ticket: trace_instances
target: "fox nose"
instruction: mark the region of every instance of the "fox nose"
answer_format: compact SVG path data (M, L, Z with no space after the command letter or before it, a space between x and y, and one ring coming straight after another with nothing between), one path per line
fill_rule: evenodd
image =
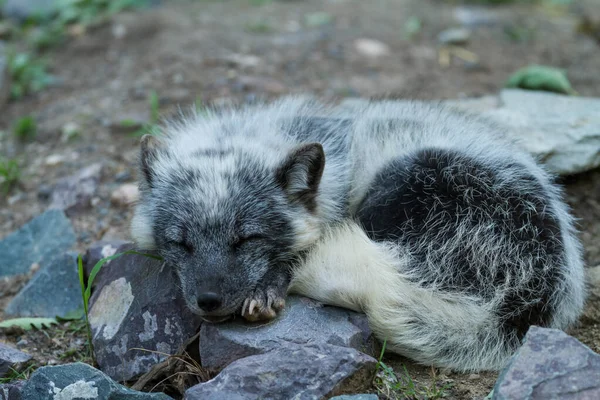
M216 293L212 292L204 292L199 294L197 301L198 307L204 311L208 312L213 311L217 309L221 306L221 300L220 296Z

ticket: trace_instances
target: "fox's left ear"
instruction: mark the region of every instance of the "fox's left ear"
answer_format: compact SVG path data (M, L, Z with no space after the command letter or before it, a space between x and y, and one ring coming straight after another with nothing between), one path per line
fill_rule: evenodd
M309 211L313 211L316 207L316 196L325 165L325 155L321 143L309 143L298 147L291 152L276 173L276 178L288 197L293 202L298 202L304 205Z

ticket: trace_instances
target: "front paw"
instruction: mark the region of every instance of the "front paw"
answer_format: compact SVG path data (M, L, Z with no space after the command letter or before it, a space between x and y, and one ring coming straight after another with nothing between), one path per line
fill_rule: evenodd
M247 298L243 303L241 315L248 321L252 321L269 320L273 319L277 316L277 312L281 311L285 306L285 291L280 290L277 288L257 288L252 295Z

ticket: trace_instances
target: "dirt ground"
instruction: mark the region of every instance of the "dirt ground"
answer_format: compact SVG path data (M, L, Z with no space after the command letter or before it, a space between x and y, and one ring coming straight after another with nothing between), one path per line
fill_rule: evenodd
M456 2L436 0L321 0L260 2L247 0L211 1L168 1L147 10L119 14L105 24L86 31L44 54L58 83L37 94L5 105L0 113L0 155L19 158L22 174L21 184L0 200L0 239L46 209L49 203L44 194L57 180L97 161L104 165L103 178L91 208L71 216L78 235L78 250L101 238L126 238L132 210L111 204L110 195L123 182L135 182L135 165L139 138L120 127L121 120L150 120L149 96L154 90L159 96L161 114L168 116L196 102L216 105L273 98L288 93L311 93L330 101L350 96L398 98L441 99L479 96L497 93L511 73L528 64L541 64L564 68L574 88L583 96L600 96L600 43L576 31L582 15L593 15L599 8L596 0L574 1L566 8L527 4L480 8ZM600 265L600 170L564 179L567 199L579 220L587 266ZM453 399L483 398L491 389L497 375L490 373L464 375L438 370L436 381L452 385L445 393ZM44 342L38 334L1 333L0 337L34 353L40 363L70 361L79 354L74 350L63 360L60 355L73 346L68 340ZM451 57L449 66L441 62L437 33L462 24L473 30L468 42L461 46L477 58ZM593 298L579 328L572 334L600 353L600 299ZM17 118L32 114L38 123L38 135L31 143L19 144L9 133ZM398 372L404 364L418 384L431 385L432 371L397 357L388 357L387 362ZM382 56L369 56L357 49L357 39L374 39L389 46ZM2 308L25 280L10 283L0 302ZM63 141L62 130L75 123L80 133L73 140ZM406 23L419 17L422 27L416 34L407 35ZM332 20L313 18L315 12L324 12ZM34 351L26 343L39 343ZM73 341L82 339L80 334L73 334Z

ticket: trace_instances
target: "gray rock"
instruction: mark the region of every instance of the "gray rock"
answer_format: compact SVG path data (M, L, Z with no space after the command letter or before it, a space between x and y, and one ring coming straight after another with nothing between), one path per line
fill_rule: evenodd
M459 6L454 9L454 16L455 20L465 26L470 27L487 26L497 24L501 19L499 14L495 8L478 6Z
M46 261L63 253L75 244L75 235L70 222L61 210L50 210L35 218L10 235L0 242L0 276L7 276L27 273L32 264Z
M467 43L471 35L471 31L465 28L450 28L452 29L447 29L439 33L437 38L438 42L442 44L461 45Z
M5 377L8 372L12 369L17 370L25 363L31 359L31 356L25 353L11 347L0 342L0 378Z
M205 383L197 385L186 391L184 399L193 400L229 399L233 400L262 399L318 399L344 393L361 391L369 387L377 361L373 358L354 349L331 345L311 345L305 346L289 344L264 354L243 358L229 365L215 378Z
M102 240L91 243L83 257L84 271L87 278L96 264L96 263L102 259L116 254L120 247L128 244L132 246L132 243L124 240ZM100 281L99 277L94 281L94 287ZM103 270L100 268L99 276L101 275Z
M13 381L5 384L0 384L0 400L22 400L21 391L26 381L22 380Z
M591 400L600 398L600 356L574 338L559 330L531 327L528 332L523 345L512 358L508 365L501 373L494 388L493 400L513 399L537 399L541 400L554 399L568 399Z
M99 368L114 379L121 381L129 380L149 371L152 366L166 359L165 354L173 354L178 351L180 346L196 333L200 324L200 319L188 310L181 296L174 271L160 261L141 255L125 255L105 264L96 278L96 286L90 301L89 321L92 329L93 343ZM133 249L130 243L119 248L118 253ZM144 350L132 350L136 348Z
M87 209L91 206L91 200L98 190L98 186L102 173L103 165L98 163L87 167L76 174L60 179L57 183L52 194L49 209L58 209L63 210L68 214L72 214L79 211Z
M202 324L200 336L200 355L203 367L212 370L219 370L234 361L247 356L264 353L289 343L300 344L328 344L354 348L361 351L372 354L374 349L374 342L365 316L351 311L335 307L324 306L320 303L310 299L291 295L287 300L285 310L276 320L261 324L252 324L239 321L217 324Z
M163 393L146 393L134 391L116 383L100 371L84 363L74 363L57 366L50 366L42 367L34 372L20 390L21 399L50 400L101 399L128 400L159 400L172 399Z
M524 148L541 159L551 171L563 175L573 174L583 172L600 166L600 99L564 96L550 93L511 89L501 91L500 96L501 108L483 113L512 128L509 132L521 143Z
M354 395L344 395L332 397L330 400L378 400L378 396L374 394L356 394Z
M7 17L21 21L33 17L44 17L55 11L57 6L60 2L60 0L5 0L2 9L2 14Z
M77 268L77 254L69 252L62 255L45 264L13 299L6 308L5 313L10 316L31 317L52 317L59 316L63 317L75 311L83 309L83 302Z

